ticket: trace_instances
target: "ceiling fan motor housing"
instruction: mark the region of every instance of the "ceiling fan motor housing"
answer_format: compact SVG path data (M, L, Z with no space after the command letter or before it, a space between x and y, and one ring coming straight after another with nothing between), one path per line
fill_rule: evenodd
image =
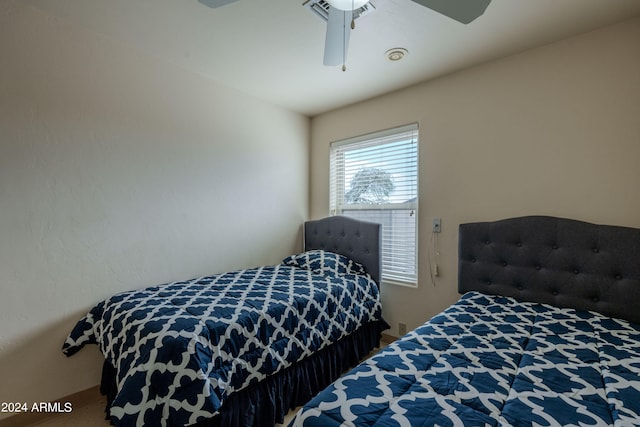
M340 10L346 11L350 11L358 9L365 5L369 0L327 0L328 3L333 7Z

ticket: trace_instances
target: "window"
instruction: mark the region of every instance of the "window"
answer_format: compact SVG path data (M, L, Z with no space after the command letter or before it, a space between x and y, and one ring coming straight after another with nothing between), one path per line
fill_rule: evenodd
M348 216L382 224L382 282L413 286L417 286L417 262L418 156L418 124L414 124L332 143L330 163L330 208L332 214Z

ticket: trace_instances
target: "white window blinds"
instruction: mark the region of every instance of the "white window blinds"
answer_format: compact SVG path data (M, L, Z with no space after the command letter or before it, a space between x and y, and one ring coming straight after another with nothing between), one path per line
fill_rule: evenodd
M417 124L410 125L336 142L331 145L330 174L330 206L332 214L349 216L382 224L382 282L414 286L417 284L417 219L418 197L418 130Z

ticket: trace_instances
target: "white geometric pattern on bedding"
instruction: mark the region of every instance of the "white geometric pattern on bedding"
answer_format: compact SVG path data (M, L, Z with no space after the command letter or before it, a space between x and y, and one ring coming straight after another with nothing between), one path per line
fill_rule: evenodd
M530 303L519 303L509 298L471 292L463 296L460 301L343 376L301 409L290 427L373 426L563 426L640 425L640 325L603 316L599 314Z
M351 333L365 323L382 319L378 286L367 276L360 275L316 274L308 270L283 265L244 270L122 293L100 303L81 320L66 340L63 350L67 355L73 354L87 343L98 343L107 361L116 368L118 393L111 406L112 421L117 425L188 425L216 414L226 396L285 368Z

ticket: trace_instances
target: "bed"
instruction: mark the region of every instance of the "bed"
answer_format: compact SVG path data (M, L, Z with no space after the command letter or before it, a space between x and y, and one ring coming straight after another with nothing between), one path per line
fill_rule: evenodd
M574 220L542 216L529 216L490 222L462 224L459 229L458 290L462 295L459 301L347 373L304 406L290 423L290 427L375 426L567 426L636 426L640 425L640 229L592 224Z
M63 352L70 357L87 344L97 344L105 357L100 391L108 396L107 417L116 426L270 426L282 421L288 410L305 402L379 345L380 333L389 326L382 319L378 284L380 280L380 225L337 216L304 223L304 252L286 258L279 264L218 274L121 293L97 304L77 324L64 343Z

